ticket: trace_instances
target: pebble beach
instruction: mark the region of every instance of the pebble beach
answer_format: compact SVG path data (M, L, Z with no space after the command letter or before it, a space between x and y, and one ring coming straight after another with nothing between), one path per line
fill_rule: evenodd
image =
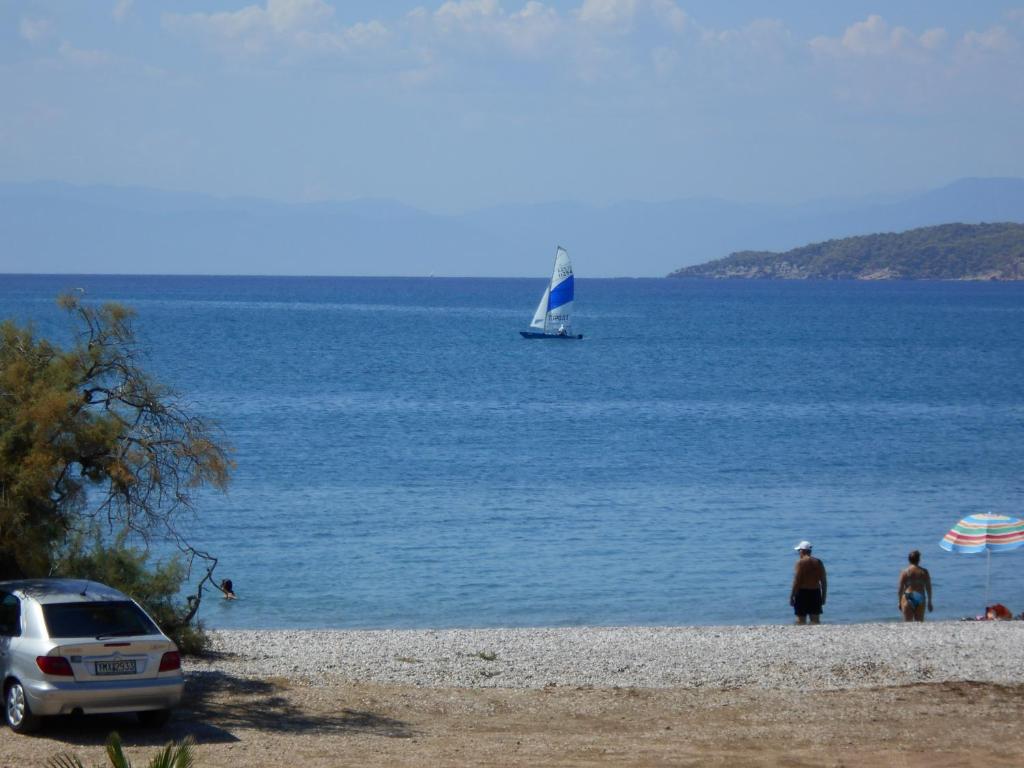
M213 652L202 658L186 657L186 698L161 734L136 725L132 716L55 719L39 737L28 738L0 729L0 768L43 765L60 753L74 752L89 766L104 763L107 734L117 728L135 762L145 764L167 740L196 739L196 764L209 768L282 765L282 761L323 768L345 765L387 768L430 766L544 766L665 768L669 766L860 766L864 768L1007 768L1024 764L1024 621L755 626L548 628L448 630L212 630Z
M284 678L313 685L342 681L434 688L512 688L531 689L559 686L606 688L753 688L775 690L832 690L962 681L1009 684L1024 683L1024 621L859 624L807 626L558 628L346 631L238 630L212 632L213 658L187 662L192 670L214 669L248 678Z

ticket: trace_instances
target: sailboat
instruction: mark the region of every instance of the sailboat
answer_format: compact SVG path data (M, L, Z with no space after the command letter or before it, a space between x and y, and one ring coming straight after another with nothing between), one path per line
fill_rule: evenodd
M567 252L562 246L557 246L552 276L542 296L530 325L532 330L519 332L523 337L529 339L583 339L582 334L572 334L570 330L570 314L574 297L574 278L571 263Z

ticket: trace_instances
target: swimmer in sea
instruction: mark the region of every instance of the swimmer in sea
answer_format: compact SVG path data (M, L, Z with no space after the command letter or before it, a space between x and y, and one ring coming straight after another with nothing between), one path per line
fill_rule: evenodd
M233 582L229 579L225 579L220 583L219 587L224 594L225 599L233 600L237 598L233 590Z
M930 613L933 609L932 594L932 586L929 571L919 566L920 553L917 549L909 553L908 558L910 565L901 572L898 587L899 608L906 622L923 622L925 617L925 605Z

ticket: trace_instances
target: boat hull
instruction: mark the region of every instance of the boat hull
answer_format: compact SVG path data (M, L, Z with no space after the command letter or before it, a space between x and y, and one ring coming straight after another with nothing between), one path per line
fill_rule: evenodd
M583 334L567 334L563 335L539 332L524 331L520 331L521 337L528 339L546 339L569 340L583 340Z

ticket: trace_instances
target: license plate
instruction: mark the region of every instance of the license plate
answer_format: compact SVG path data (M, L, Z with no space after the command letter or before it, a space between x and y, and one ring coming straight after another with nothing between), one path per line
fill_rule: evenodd
M135 660L117 660L115 661L97 661L95 664L95 675L116 675L135 674L137 670Z

